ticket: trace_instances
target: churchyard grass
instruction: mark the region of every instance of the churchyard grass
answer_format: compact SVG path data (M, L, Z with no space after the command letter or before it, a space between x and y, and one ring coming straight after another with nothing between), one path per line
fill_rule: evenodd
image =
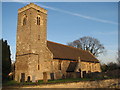
M67 79L62 79L52 80L48 80L48 82L46 83L43 82L43 80L38 80L38 82L23 82L19 83L13 80L5 82L3 82L3 87L5 85L6 86L19 85L32 85L45 84L50 84L61 83L65 83L70 82L68 83L73 82L86 81L91 81L104 79L102 78L96 78L92 79L88 78L69 78ZM105 79L107 79L107 78L103 78Z

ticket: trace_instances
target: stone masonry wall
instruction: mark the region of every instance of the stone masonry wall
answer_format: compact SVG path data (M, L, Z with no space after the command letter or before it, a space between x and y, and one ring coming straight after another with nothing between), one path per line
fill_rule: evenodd
M64 75L66 75L66 71L69 65L70 61L64 60L60 60L62 61L61 64L61 69L60 71L58 66L59 60L57 59L53 59L53 71L55 74L55 79L61 79L64 73Z
M25 82L29 76L30 77L30 81L34 81L38 80L43 79L43 72L47 72L48 79L50 79L51 67L51 63L53 56L49 49L47 47L47 43L46 45L47 39L46 41L47 35L46 37L47 21L47 10L43 9L36 5L31 3L31 4L28 5L18 10L18 18L17 35L16 56L15 73L15 79L16 81L20 81L21 77L21 73L25 73ZM37 17L40 17L40 24L37 24ZM25 26L23 23L24 22L24 18L26 18Z
M70 63L70 61L66 60L60 60L62 61L61 64L61 70L59 70L59 64L58 66L59 60L57 59L53 59L53 70L52 70L55 74L55 79L61 79L64 74L66 77L67 72L66 71ZM77 66L75 71L78 72L79 72L80 67L82 71L86 71L86 73L91 72L101 72L100 65L99 63L85 62L80 62L80 65ZM69 73L72 75L74 75L74 73L76 78L76 73L72 72Z
M77 69L76 67L76 72L79 72L79 69L81 69L81 71L86 71L86 73L91 72L101 72L100 63L86 62L82 62L84 61L80 62L79 63Z
M91 72L100 72L101 71L99 63L95 63L87 62L81 62L82 67L81 65L82 69L82 71L86 71L88 74L89 70Z

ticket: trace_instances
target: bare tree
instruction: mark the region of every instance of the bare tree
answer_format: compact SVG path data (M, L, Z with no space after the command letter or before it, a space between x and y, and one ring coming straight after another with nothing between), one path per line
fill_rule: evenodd
M101 42L96 39L92 37L86 36L84 37L83 37L79 39L72 42L67 43L68 45L73 47L80 48L84 50L89 50L93 55L97 56L102 53L105 52L105 47L100 43Z

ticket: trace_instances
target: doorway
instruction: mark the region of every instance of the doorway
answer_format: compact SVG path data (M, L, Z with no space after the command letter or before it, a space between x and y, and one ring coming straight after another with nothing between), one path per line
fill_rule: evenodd
M30 82L30 76L28 76L27 81L28 82Z
M86 71L83 71L83 78L87 77L86 76Z
M21 78L20 82L25 82L25 73L21 73Z

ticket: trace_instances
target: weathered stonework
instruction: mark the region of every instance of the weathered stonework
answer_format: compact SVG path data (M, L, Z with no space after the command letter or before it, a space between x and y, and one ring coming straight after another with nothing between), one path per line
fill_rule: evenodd
M100 64L99 63L89 62L81 62L80 65L82 66L78 67L78 68L82 67L81 68L82 71L86 71L86 73L91 72L101 72L100 68ZM77 69L75 70L78 71Z
M62 57L61 58L58 53L58 57L60 58L54 58L54 54L55 54L52 50L56 49L54 48L50 49L47 45L47 30L47 10L44 9L32 3L30 3L30 4L18 10L18 20L17 33L16 54L15 73L15 80L19 82L26 81L32 81L34 82L43 79L43 77L47 77L48 78L44 80L47 81L47 79L51 79L52 77L55 79L67 78L67 76L71 76L74 78L83 77L83 72L89 73L90 72L100 72L100 66L99 62L88 61L86 60L84 61L79 58L82 58L77 56L78 59L77 60L69 59L71 58L66 59ZM76 62L75 65L74 71L70 72L68 72L68 66L69 68L72 63L70 62ZM64 45L63 46L59 44L63 49L65 47L68 49L66 50L71 49L70 47L67 47ZM60 50L57 44L55 42L54 44L55 46ZM87 52L82 50L80 50L84 53L89 53ZM74 50L75 53L77 49L73 49L72 47L72 50ZM49 44L51 44L53 45L50 41ZM43 76L43 75L47 75L48 76ZM90 55L93 57L95 57L91 55L93 54ZM63 55L63 56L67 57L64 55ZM59 63L60 61L61 63L61 64ZM74 54L73 57L74 59ZM82 53L81 54L82 56Z
M18 18L17 35L17 39L16 58L16 62L15 67L16 65L15 72L15 80L19 82L22 77L21 78L21 73L24 73L25 75L25 80L26 82L29 75L31 80L31 81L40 80L38 79L43 79L43 72L47 72L48 74L48 79L50 79L49 72L50 74L51 68L51 61L53 57L52 53L49 50L46 45L46 34L47 16L47 11L42 8L39 7L33 4L30 4L18 10ZM37 16L40 16L40 25L37 25ZM26 25L23 25L23 19L26 15Z
M58 59L54 59L53 62L53 71L55 75L55 79L61 79L64 74L66 76L67 71L66 73L66 71L70 63L70 61L64 60L61 62L61 70L59 70L59 66L58 63L59 65L59 60Z

